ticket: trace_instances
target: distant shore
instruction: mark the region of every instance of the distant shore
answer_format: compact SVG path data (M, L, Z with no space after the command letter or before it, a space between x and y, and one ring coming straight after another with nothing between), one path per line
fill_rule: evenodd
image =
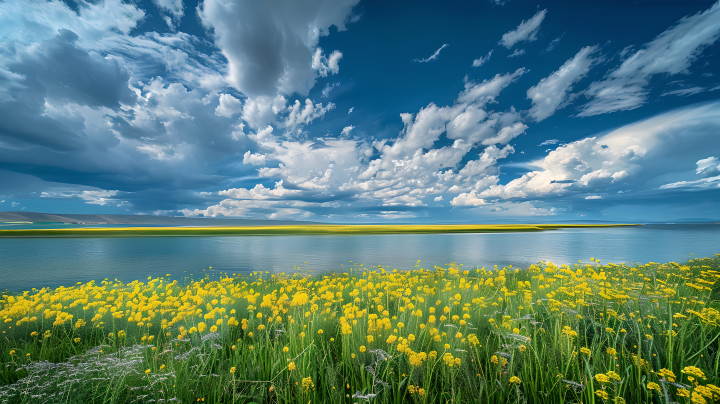
M316 235L409 234L468 233L523 232L536 232L550 230L572 228L590 228L636 226L640 224L472 224L470 225L291 225L269 226L221 226L181 227L145 227L97 228L47 229L24 229L0 230L0 237L135 237L158 236L216 236L239 235Z

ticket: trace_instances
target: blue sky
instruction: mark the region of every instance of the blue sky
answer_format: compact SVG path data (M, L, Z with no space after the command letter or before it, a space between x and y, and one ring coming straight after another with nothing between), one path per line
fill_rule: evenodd
M0 0L0 211L21 210L55 213L109 213L296 219L337 222L468 222L503 221L548 222L566 220L665 221L686 218L720 218L720 3L711 1L552 1L364 2L359 0L271 1L210 0L78 1Z

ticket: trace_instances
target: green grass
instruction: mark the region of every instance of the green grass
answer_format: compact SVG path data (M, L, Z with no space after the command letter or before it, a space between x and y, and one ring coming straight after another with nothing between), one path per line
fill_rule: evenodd
M0 230L0 237L126 237L149 236L201 236L224 235L328 235L351 234L418 234L441 233L483 233L506 232L529 232L551 230L567 228L587 228L633 226L632 224L574 225L552 224L505 224L495 225L479 224L477 225L295 225L273 226L228 226L206 227L145 227L99 228L52 229L28 229Z
M183 286L165 277L127 284L106 281L0 296L0 402L29 403L48 401L63 403L203 402L208 403L548 403L709 403L720 400L720 256L687 262L630 266L592 262L559 267L545 262L520 271L514 268L468 269L454 265L402 272L352 265L344 273L277 275L258 273L212 281L205 279Z

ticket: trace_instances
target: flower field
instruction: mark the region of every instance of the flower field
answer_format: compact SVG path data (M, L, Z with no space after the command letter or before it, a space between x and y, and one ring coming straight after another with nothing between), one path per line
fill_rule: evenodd
M166 277L127 284L109 280L0 296L0 403L169 403L276 403L478 403L710 403L720 401L720 255L687 262L630 266L596 262L557 266L545 262L526 268L467 269L457 265L405 271L349 265L344 272L315 275L271 275L266 273L182 282Z

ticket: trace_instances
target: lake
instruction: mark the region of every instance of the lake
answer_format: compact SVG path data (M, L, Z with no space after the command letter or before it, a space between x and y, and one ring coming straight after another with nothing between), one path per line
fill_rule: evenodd
M208 272L247 273L254 271L267 271L271 273L342 271L357 263L367 267L379 265L389 269L413 269L420 259L420 267L427 268L452 262L463 264L465 268L504 266L525 267L541 261L548 261L558 264L571 264L594 257L605 263L683 262L693 257L706 257L720 252L720 224L654 224L634 227L568 229L526 233L386 235L294 236L206 236L107 238L0 238L0 290L21 291L44 287L70 286L76 283L107 278L126 282L171 274L176 279L192 275L196 280Z

